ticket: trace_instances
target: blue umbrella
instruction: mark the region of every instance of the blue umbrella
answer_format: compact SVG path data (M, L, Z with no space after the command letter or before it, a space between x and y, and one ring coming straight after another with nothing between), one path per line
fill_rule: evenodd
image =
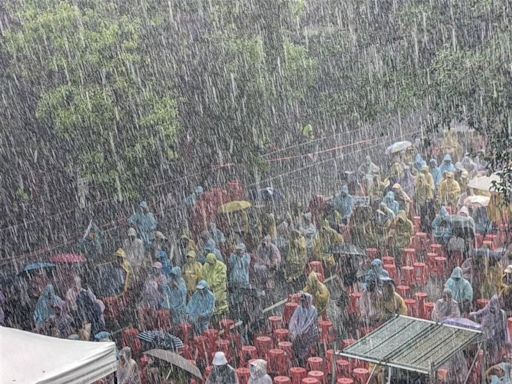
M29 274L35 271L49 270L53 269L57 266L56 265L52 263L42 262L38 262L36 263L32 263L27 265L20 274Z

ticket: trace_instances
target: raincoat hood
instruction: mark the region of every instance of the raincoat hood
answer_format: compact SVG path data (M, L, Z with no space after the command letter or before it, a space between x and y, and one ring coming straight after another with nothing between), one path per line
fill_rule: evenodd
M383 262L379 259L374 259L371 263L371 267L378 270L383 268Z
M258 360L255 360L250 363L251 369L250 368L251 379L254 380L259 379L267 375L267 363L265 360L261 359L256 359Z
M114 255L117 257L120 257L124 259L126 258L126 254L124 250L121 248L119 248L115 253Z
M173 267L171 271L171 275L176 278L178 278L182 277L182 272L180 267L176 266L177 267Z
M384 201L387 203L396 201L395 200L395 193L391 191L389 191L384 198Z
M203 289L209 289L209 285L207 281L203 280L199 281L196 287L196 289L202 290Z
M430 159L429 163L432 168L436 167L438 166L437 161L436 159Z
M426 163L424 159L422 158L421 154L418 153L415 158L415 167L419 170L421 170Z
M217 261L217 258L215 254L211 253L209 253L206 258L206 262L211 265L215 265Z
M316 272L312 271L309 275L307 281L307 287L311 289L313 292L317 290L319 283L318 276Z
M463 277L463 273L462 268L458 267L455 267L452 272L451 276L452 280L454 278L461 278Z
M210 251L212 251L216 249L216 244L214 240L213 239L209 239L206 243L205 246L205 250Z
M469 211L467 207L463 206L459 211L458 213L461 217L462 216L470 217Z
M448 154L447 153L443 159L443 162L446 163L450 163L452 162L452 158L451 155Z
M342 195L348 195L349 193L348 186L346 185L344 185L342 186L340 191Z
M444 218L446 218L450 215L449 214L447 210L446 207L442 206L440 209L440 216Z
M191 261L195 261L196 259L196 252L192 250L190 250L187 254L187 258L192 258L193 260Z
M136 230L133 228L129 228L128 233L127 232L128 236L136 236Z
M128 362L131 360L132 356L132 352L130 347L123 347L119 353L119 357L126 359L124 360Z
M245 244L241 243L240 243L236 245L235 250L240 251L244 253L246 252L246 248Z

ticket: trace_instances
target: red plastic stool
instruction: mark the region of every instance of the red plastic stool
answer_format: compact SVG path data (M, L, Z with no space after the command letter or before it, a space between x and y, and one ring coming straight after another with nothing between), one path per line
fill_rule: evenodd
M407 307L408 311L408 315L413 317L417 317L417 311L416 307L417 303L415 299L404 299L404 301Z
M307 370L301 367L291 367L289 371L289 375L291 379L292 384L301 384L302 379L306 378L307 376Z
M266 359L266 355L271 348L272 350L272 340L270 337L264 336L260 336L256 338L255 342L255 346L257 349L259 357L263 359Z
M370 260L374 260L374 259L378 258L379 254L379 250L376 248L367 248L366 251L367 255Z
M478 309L483 309L489 302L489 300L487 299L477 299L477 305Z
M430 241L427 233L421 232L417 232L415 238L415 247L418 253L419 252L427 252L430 248Z
M286 329L275 329L274 332L274 336L276 340L277 343L288 340L289 331Z
M231 361L231 350L230 346L231 344L229 340L225 339L220 339L216 341L217 352L218 351L223 351L228 361Z
M268 367L270 375L280 375L282 376L286 374L287 370L287 357L284 350L279 349L271 349L268 353Z
M445 257L437 257L435 258L436 262L436 268L438 276L439 277L444 277L446 272L446 268L447 258Z
M246 364L249 360L253 359L257 359L258 356L256 347L250 345L246 345L241 347L240 358L241 365Z
M356 382L357 383L362 384L366 384L370 374L367 368L355 368L353 371L353 376Z
M383 264L386 265L396 265L395 260L395 258L390 256L384 256L382 259Z
M438 256L436 252L431 252L427 253L427 264L429 269L431 273L437 276L436 260L435 260Z
M219 322L220 326L225 332L225 333L229 333L234 325L235 323L235 321L231 319L224 319Z
M157 313L157 323L158 329L166 331L170 331L171 327L171 314L169 310L158 310Z
M428 274L427 270L426 265L425 263L415 262L413 265L415 273L415 280L418 285L422 287L423 287L427 284L428 280Z
M401 274L403 286L404 285L411 287L415 284L414 267L410 266L403 266L401 269Z
M341 377L337 379L336 384L354 384L354 380L350 378L345 377Z
M444 257L444 256L443 246L440 244L433 243L435 244L431 244L431 249L432 253L436 253L438 256L439 257Z
M398 293L403 297L401 298L406 298L410 297L410 287L405 285L398 285L397 288Z
M420 231L421 227L421 216L414 216L413 218L414 228L416 233Z
M312 357L308 358L308 366L311 372L312 371L323 371L323 362L324 364L323 358L319 357Z
M423 318L424 318L424 310L425 312L424 306L426 299L428 296L428 294L424 292L417 292L415 295L415 296L418 303L417 309L418 307L418 317Z
M354 292L350 294L351 301L350 302L349 313L354 314L356 314L358 311L358 302L361 297L362 297L362 293L358 292Z
M308 377L314 378L314 379L318 380L319 383L324 384L325 384L325 376L324 372L315 370L313 370L308 372Z
M330 349L326 351L326 355L325 359L327 364L327 372L330 374L332 374L333 370L333 363L336 363L333 361L334 357L334 350L332 349Z
M424 316L423 318L427 320L431 320L432 314L435 304L431 302L425 302L423 308L424 306L423 312L424 310Z
M336 360L336 368L337 376L349 376L350 374L350 361L345 359L340 359Z
M290 378L285 376L275 376L274 379L273 383L276 384L291 384L292 382Z
M291 317L298 306L298 304L293 302L287 302L285 305L283 315L283 319L286 325L287 324L288 324Z
M310 377L306 377L301 380L301 384L320 384L322 383L315 378Z
M283 328L283 321L282 316L271 316L268 318L270 325L270 329L273 331L277 329Z
M398 274L396 265L386 264L383 265L383 266L385 270L389 273L389 275L394 281L398 281Z
M250 370L251 369L242 367L236 369L236 373L239 381L239 384L246 384L249 382L250 376Z
M312 272L314 271L315 272L319 274L324 275L324 269L321 261L311 261L309 264L309 271Z
M404 258L403 265L406 265L413 266L413 265L416 261L416 250L413 248L406 248L402 251L404 252Z
M282 349L286 354L288 358L291 358L293 355L293 350L292 343L288 341L282 341L278 343L279 350L280 349Z
M320 319L319 324L321 331L321 338L322 342L326 343L330 342L329 338L330 334L330 329L332 328L333 324L331 321L325 320L321 320Z

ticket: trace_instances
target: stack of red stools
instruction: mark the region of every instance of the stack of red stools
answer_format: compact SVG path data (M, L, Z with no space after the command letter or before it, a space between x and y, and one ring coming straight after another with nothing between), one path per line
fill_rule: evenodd
M348 311L350 314L354 314L358 313L358 302L361 298L362 297L362 293L358 292L354 292L350 294L350 304L348 310Z
M284 376L288 371L288 364L287 355L284 350L278 349L270 349L267 354L268 358L268 370L269 374L273 375Z
M320 320L319 323L320 328L321 332L321 339L323 343L327 344L334 341L334 337L331 333L332 328L333 324L331 321L325 320Z
M291 383L294 384L302 384L302 380L307 377L307 371L305 368L299 367L291 367L289 371L289 375L291 379Z
M245 367L241 367L236 369L237 376L239 381L239 384L246 384L249 382L250 376L250 369Z
M367 255L370 260L373 260L379 257L379 250L376 248L367 248L366 251Z
M415 295L418 305L418 311L417 313L418 317L423 318L425 318L425 302L428 296L427 293L423 292L417 292Z
M320 281L323 282L325 274L324 273L324 269L321 261L311 261L309 264L309 272L314 272L317 274Z
M259 357L266 360L267 358L267 353L271 350L273 346L273 342L271 338L267 336L257 336L255 342L255 346L257 350L258 354Z
M247 365L247 364L250 360L254 360L258 358L257 350L256 347L249 345L244 345L246 346L242 346L239 359L240 363L240 365Z
M402 265L413 266L416 261L416 250L413 248L406 248L402 251L404 252Z

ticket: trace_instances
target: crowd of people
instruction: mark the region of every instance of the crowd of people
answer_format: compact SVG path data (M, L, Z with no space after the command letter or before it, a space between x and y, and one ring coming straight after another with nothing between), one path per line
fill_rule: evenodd
M408 307L398 291L400 271L407 263L404 250L410 248L416 233L423 232L432 243L440 244L450 273L445 280L430 279L428 283L434 306L430 318L437 322L464 317L480 324L485 337L489 368L487 377L494 382L511 382L507 317L512 311L512 259L504 241L499 251L493 243L477 241L497 234L508 224L510 207L500 203L499 196L474 190L467 185L472 178L487 172L480 148L462 148L455 134L449 132L438 146L431 148L418 144L391 155L388 163L375 164L369 155L356 170L345 172L340 191L332 197L315 196L307 208L289 201L287 210L274 210L272 204L256 214L246 207L227 215L228 220L212 220L202 224L187 223L175 244L170 241L147 203L143 201L128 222L125 239L119 242L113 255L109 254L100 229L91 223L78 247L86 262L62 269L45 267L25 275L17 287L2 287L0 298L2 324L57 337L96 341L117 340L113 333L128 324L145 331L162 332L181 337L184 323L190 325L195 336L202 335L225 319L235 320L244 344L253 344L256 336L264 333L269 326L263 308L289 295L298 294L299 304L287 324L293 348L292 365L306 367L308 356L321 352L319 320L328 318L336 324L337 336L360 336L361 328L373 329L398 314L407 315ZM128 346L120 349L117 384L141 383L141 371ZM205 383L238 383L238 378L223 352L217 350L212 361L204 362L214 367ZM251 362L249 383L272 383L263 359ZM450 382L463 383L467 374L466 358L458 356L449 366ZM191 215L201 202L203 189L199 187L185 201ZM488 197L488 205L467 205L467 198L476 195ZM350 294L361 293L355 312L350 309ZM383 257L393 257L394 271L388 270ZM175 352L181 353L180 342L169 343ZM376 249L379 256L371 258L366 249ZM321 270L310 267L312 261L320 263ZM426 262L427 255L418 253L417 259ZM113 298L119 309L110 312ZM384 380L376 374L374 380ZM468 151L478 154L472 158Z

